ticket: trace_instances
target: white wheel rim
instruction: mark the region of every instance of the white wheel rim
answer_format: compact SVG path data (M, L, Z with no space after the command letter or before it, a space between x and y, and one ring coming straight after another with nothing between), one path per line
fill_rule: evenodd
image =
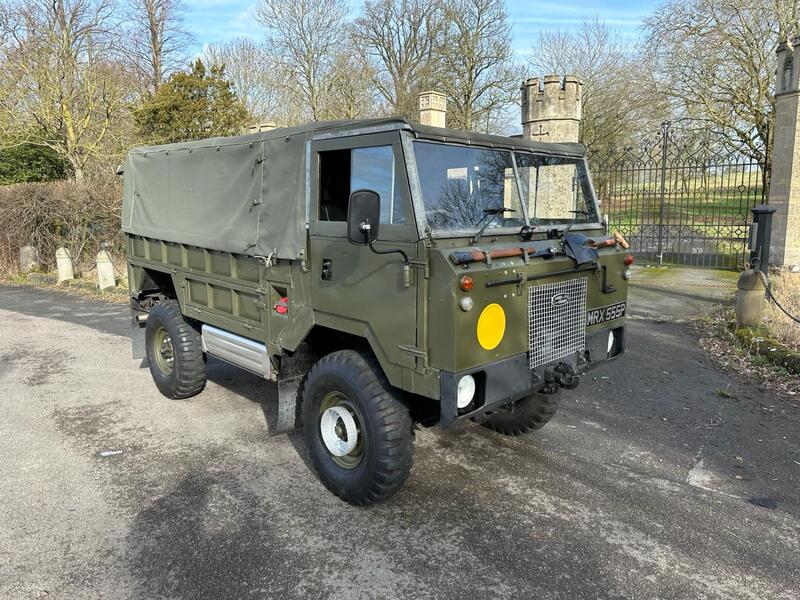
M320 430L323 441L328 451L334 456L340 457L349 454L356 447L358 440L358 432L355 421L351 413L343 406L334 406L325 410L320 419Z

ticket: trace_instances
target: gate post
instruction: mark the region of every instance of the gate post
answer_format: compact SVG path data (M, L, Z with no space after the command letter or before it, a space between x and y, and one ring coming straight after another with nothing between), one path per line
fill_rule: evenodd
M659 200L660 204L659 209L658 241L657 250L658 262L659 266L663 266L663 249L664 213L666 190L667 157L668 149L668 141L671 125L670 121L665 121L661 123L662 133L662 156L660 176L660 183Z
M776 209L762 204L751 209L753 216L753 220L750 235L750 264L752 269L760 269L764 274L768 274L770 254L772 221Z
M783 41L779 46L777 52L778 58L775 121L769 203L775 210L772 232L772 261L779 266L792 267L800 266L800 46L800 36L793 40L793 48Z

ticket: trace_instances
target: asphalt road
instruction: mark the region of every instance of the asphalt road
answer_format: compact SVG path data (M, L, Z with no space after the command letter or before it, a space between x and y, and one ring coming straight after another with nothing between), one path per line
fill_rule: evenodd
M366 509L352 508L328 493L310 471L299 435L268 438L261 405L266 389L258 379L216 362L210 365L210 382L204 394L190 401L169 401L158 394L146 369L130 358L125 308L29 288L0 286L0 599L329 598L634 598L800 598L800 410L716 370L705 362L688 325L636 319L629 322L627 355L562 397L561 411L545 429L531 437L507 439L473 424L448 431L428 430L417 433L414 467L407 485L387 503Z

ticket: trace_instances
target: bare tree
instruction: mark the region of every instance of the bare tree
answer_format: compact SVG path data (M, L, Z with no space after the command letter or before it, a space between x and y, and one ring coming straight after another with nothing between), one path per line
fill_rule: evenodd
M83 180L87 164L106 153L113 134L112 128L128 97L124 71L114 59L113 44L114 32L110 30L114 9L111 0L28 0L8 3L0 14L0 29L4 42L0 48L0 62L4 63L0 75L0 137L8 144L30 144L50 147L70 164L76 180Z
M446 0L444 16L449 24L442 49L442 65L445 75L441 80L441 85L449 100L448 121L451 126L468 130L496 131L505 129L504 123L497 121L513 102L519 79L513 60L511 41L511 26L506 12L504 0Z
M417 96L424 88L434 85L436 68L434 63L442 41L443 25L442 0L366 0L361 15L354 23L353 38L356 46L372 64L375 71L374 84L387 105L388 112L417 120Z
M349 45L336 54L334 66L327 90L324 113L326 119L352 119L374 117L378 112L378 94L373 84L375 73L371 65Z
M123 52L128 56L137 75L145 84L147 91L154 93L170 73L186 64L189 57L189 48L192 38L183 25L185 6L181 0L127 0L128 8L126 21L129 29L122 45Z
M583 120L581 126L581 140L595 156L605 153L609 148L628 145L642 130L651 131L653 123L649 121L661 122L667 113L664 103L654 91L651 74L640 67L636 47L625 40L621 33L599 19L585 21L577 31L542 31L532 49L531 69L538 74L576 74L583 83L582 98Z
M301 101L313 120L320 120L324 109L324 91L333 72L336 52L342 47L347 37L345 23L349 8L345 0L261 0L256 9L256 18L267 30L270 50L281 69L291 93Z
M751 156L761 158L770 142L769 137L774 117L774 91L773 82L776 65L775 51L777 43L800 31L798 24L800 9L797 0L667 0L646 22L648 54L654 59L660 88L686 117L735 146L745 148Z
M278 119L282 97L281 83L278 78L278 68L264 46L249 38L239 36L221 43L210 44L206 47L204 61L209 67L213 65L224 66L226 75L233 84L236 92L251 117L256 120Z

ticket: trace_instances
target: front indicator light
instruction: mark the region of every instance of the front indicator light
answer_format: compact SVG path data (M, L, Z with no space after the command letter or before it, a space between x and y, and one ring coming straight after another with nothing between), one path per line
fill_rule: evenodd
M631 266L634 262L634 256L631 254L627 254L624 259L624 262L625 266Z
M466 275L460 278L460 287L462 291L467 292L471 291L474 286L474 281L472 277Z
M459 381L457 387L457 409L463 409L470 405L475 396L476 388L476 383L474 377L471 375L464 375Z

